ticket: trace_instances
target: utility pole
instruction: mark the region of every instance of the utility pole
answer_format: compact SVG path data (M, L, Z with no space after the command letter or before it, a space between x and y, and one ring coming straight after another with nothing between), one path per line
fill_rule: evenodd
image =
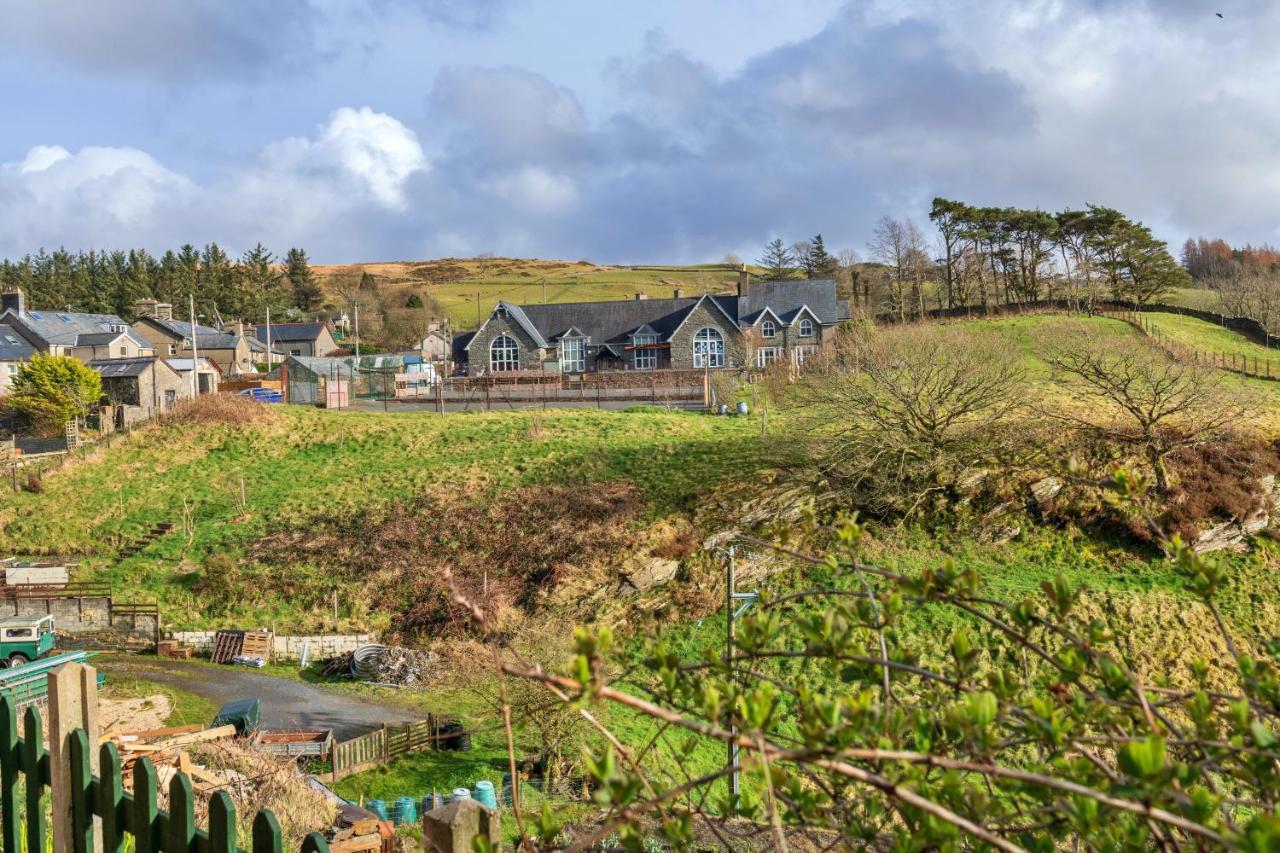
M357 365L359 364L360 352L359 314L359 304L357 301L354 305L355 343L355 356Z
M476 302L477 330L481 324L481 314L480 293L478 290L476 293Z
M194 306L194 294L189 295L189 305L191 332L192 356L192 396L193 400L197 397L199 392L198 383L198 366L197 319Z
M733 660L736 654L735 625L737 618L744 614L759 597L758 591L744 592L736 592L736 546L730 545L726 550L726 659L729 665L730 676L736 682ZM728 745L728 762L732 770L729 780L729 789L731 806L734 817L739 814L740 784L740 765L739 748L735 738L738 732L736 725L732 725L729 730L734 737Z
M268 373L273 363L272 348L270 311L269 304L266 308L266 341L267 357Z

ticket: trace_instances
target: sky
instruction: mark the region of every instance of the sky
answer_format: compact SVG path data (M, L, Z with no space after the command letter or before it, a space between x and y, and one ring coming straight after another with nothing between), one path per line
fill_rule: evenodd
M1054 210L1092 203L1119 208L1177 247L1187 236L1222 236L1234 243L1280 241L1280 5L1268 0L909 0L364 0L2 0L0 21L0 257L39 249L165 248L216 241L235 254L260 242L278 253L301 245L317 263L335 263L492 254L627 263L719 261L729 251L752 260L775 235L790 243L822 232L829 249L865 250L877 218L909 216L925 227L932 197Z

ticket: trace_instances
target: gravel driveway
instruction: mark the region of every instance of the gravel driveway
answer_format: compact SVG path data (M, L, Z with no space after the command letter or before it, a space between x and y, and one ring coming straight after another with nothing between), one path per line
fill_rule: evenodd
M331 688L262 674L247 668L228 665L218 668L176 660L127 656L113 656L91 661L109 676L127 674L197 694L219 705L232 700L255 697L261 700L261 725L267 728L308 727L331 728L337 741L345 740L379 727L383 724L421 719L424 715L406 706L358 698Z

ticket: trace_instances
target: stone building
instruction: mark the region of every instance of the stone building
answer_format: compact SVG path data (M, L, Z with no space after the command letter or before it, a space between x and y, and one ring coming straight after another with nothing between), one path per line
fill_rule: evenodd
M837 299L834 280L778 281L751 281L745 270L741 272L736 293L685 297L677 290L671 298L649 299L638 294L635 300L524 305L499 302L478 330L454 338L454 359L472 376L521 371L591 372L601 370L638 370L740 367L765 367L779 359L798 363L832 341L834 328L849 317L848 306Z

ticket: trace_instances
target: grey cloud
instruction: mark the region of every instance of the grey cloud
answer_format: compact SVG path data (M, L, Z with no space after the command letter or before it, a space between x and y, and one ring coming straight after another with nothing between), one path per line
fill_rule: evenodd
M268 66L294 61L311 42L316 15L307 0L260 0L256 2L228 2L224 0L110 0L10 0L5 5L0 43L6 50L45 56L72 68L94 72L147 74L152 75L253 77Z

